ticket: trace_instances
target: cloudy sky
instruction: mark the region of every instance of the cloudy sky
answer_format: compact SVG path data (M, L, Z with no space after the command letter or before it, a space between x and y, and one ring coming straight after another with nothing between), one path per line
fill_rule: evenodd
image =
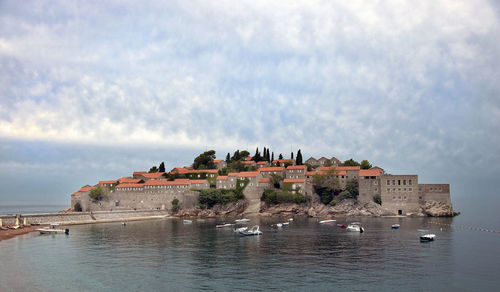
M394 174L419 174L421 183L451 183L454 203L463 205L470 197L496 197L500 170L500 7L493 1L254 1L103 1L4 1L0 4L0 203L69 203L69 195L83 185L129 175L135 170L146 170L164 160L168 169L190 164L195 156L206 149L215 149L221 159L229 151L267 147L286 156L300 148L305 157L337 156L341 159L366 159Z

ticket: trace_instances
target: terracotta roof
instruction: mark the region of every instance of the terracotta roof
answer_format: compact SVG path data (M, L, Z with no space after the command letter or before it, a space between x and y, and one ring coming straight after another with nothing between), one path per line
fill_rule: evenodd
M230 173L229 172L228 177L234 177L238 176L238 173Z
M249 160L251 161L242 161L241 163L245 165L251 164L255 164L255 161Z
M256 171L257 172L243 172L237 173L237 177L255 177L260 173Z
M223 160L213 160L214 163L218 163L222 161Z
M99 185L108 184L112 184L116 183L117 180L109 180L107 181L99 181Z
M219 176L218 175L217 180L227 180L228 178L228 176Z
M155 173L145 173L141 175L145 177L146 178L152 179L154 178L158 178L162 176L165 172L157 172Z
M145 185L143 184L120 184L115 187L117 188L141 188Z
M165 185L189 185L189 179L177 179L173 181L169 181L165 179L162 179L158 180L151 180L147 181L144 185L148 186Z
M333 166L329 167L320 167L320 170L323 171L327 171L333 169L338 170L336 171L347 170L360 170L360 166L340 166L334 167L336 166Z
M300 169L307 169L307 166L305 165L298 165L294 166L289 166L285 169L295 170Z
M361 169L359 172L359 176L361 177L370 176L380 176L381 172L379 169Z
M198 170L190 170L185 173L218 173L218 170L216 169L200 169Z
M314 175L320 172L313 171L309 171L305 173L307 174L305 175Z
M284 178L283 183L304 183L305 181L305 179L285 179Z
M208 181L206 180L190 180L190 183L193 184L199 184L208 183Z
M127 178L125 179L120 179L119 182L122 183L139 183L140 180L141 182L141 179L133 179Z
M268 172L279 171L283 171L284 169L284 167L262 167L264 168L259 168L258 171L261 172Z
M253 157L248 157L247 156L246 161L248 161L252 160Z
M267 164L269 163L266 161L261 161L257 162L258 165L262 165Z
M137 171L133 172L134 177L136 175L141 175L146 173L148 172L142 171Z
M259 183L267 183L271 182L270 178L261 178L259 181Z
M78 190L78 191L71 194L73 196L78 194L82 192L86 192L89 191L95 187L87 185L86 185L82 187Z

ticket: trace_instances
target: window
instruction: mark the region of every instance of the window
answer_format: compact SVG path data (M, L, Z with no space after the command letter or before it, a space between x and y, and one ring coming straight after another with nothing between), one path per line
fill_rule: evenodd
M390 185L390 180L387 180L387 185Z
M408 199L406 198L408 197L404 196L404 200Z
M374 181L374 185L378 185L378 181Z
M406 192L406 188L405 188L402 190Z
M419 200L422 200L422 196L419 196Z
M393 200L397 199L396 198L396 196L393 196Z
M375 188L375 192L379 191L377 190L379 189Z
M395 180L392 180L392 185L395 185Z
M390 192L390 188L387 188L387 192Z
M412 190L412 188L409 188L410 193Z
M406 180L403 180L403 185L406 185Z
M409 185L412 185L412 180L410 178L409 183Z
M401 185L401 180L398 180L398 185Z

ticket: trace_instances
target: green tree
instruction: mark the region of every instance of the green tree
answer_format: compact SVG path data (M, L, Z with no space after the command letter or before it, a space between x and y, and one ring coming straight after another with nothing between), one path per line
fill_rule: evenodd
M344 166L360 166L360 163L356 161L351 158L352 159L347 160L344 162Z
M164 162L161 162L159 166L158 172L165 172L165 166Z
M278 159L278 160L282 160L283 158L283 156L280 152Z
M352 196L352 198L356 199L358 197L359 193L359 185L358 180L354 179L352 179L347 182L345 190L349 192Z
M270 162L274 161L274 152L272 152L271 161L268 162Z
M181 206L178 199L176 198L174 198L171 203L172 205L172 211L173 213L177 213L180 210Z
M216 158L215 154L215 150L210 150L204 152L195 158L193 163L192 166L194 169L215 169L216 167L214 163L214 159Z
M303 165L303 159L302 157L301 150L299 149L296 156L296 165Z
M382 204L381 196L380 195L377 195L373 196L373 198L374 202L380 205L382 205Z
M91 198L94 203L108 198L106 190L99 185L95 187L89 192L89 197Z
M74 206L74 211L77 212L82 212L82 208L80 202L76 202Z
M246 150L242 150L240 153L240 158L241 160L245 160L246 158L250 156L250 153Z
M368 160L362 160L360 166L361 169L370 169L372 166L369 162Z
M154 166L150 168L149 173L154 173L158 172L158 168L155 166Z
M230 153L228 152L226 156L226 163L229 164L231 162Z
M239 150L236 150L233 155L232 160L233 161L239 161L241 159L240 152Z
M291 159L294 159L294 154L295 153L291 152Z
M253 161L258 162L261 160L261 155L258 149L258 148L257 146L255 154L252 159Z

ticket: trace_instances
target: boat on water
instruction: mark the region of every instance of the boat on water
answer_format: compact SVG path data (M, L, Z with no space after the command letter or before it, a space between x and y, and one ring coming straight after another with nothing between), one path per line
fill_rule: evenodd
M364 232L364 228L361 226L359 222L354 222L350 224L346 227L347 232L348 231L353 232L357 232L362 233Z
M41 233L39 234L69 234L69 229L59 229L55 228L60 224L52 224L48 227L41 228L39 229L35 229Z
M192 222L192 220L188 220L187 219L183 220L183 223L186 224L191 224Z
M276 227L280 228L284 226L283 225L282 223L278 223L277 222Z
M285 222L281 224L284 226L285 227L289 226L289 222Z
M336 222L336 220L334 219L327 219L319 221L320 224L323 224Z
M247 230L241 231L239 233L240 235L245 236L249 236L262 235L262 233L258 225L256 225L251 228Z
M347 227L347 225L343 224L337 224L337 228L338 227L342 229L346 229Z
M435 237L435 234L425 234L420 236L420 241L423 242L427 242L434 241Z
M293 221L293 218L289 218L288 221L291 222Z
M241 232L245 231L249 228L247 227L242 227L234 229L234 232L238 233Z
M393 229L399 229L400 228L400 224L394 224L390 227Z
M216 225L216 228L221 228L230 227L234 225L235 224L226 223L222 223L224 224Z
M239 218L241 219L237 219L236 218L235 223L245 223L250 221L250 219L244 218Z

